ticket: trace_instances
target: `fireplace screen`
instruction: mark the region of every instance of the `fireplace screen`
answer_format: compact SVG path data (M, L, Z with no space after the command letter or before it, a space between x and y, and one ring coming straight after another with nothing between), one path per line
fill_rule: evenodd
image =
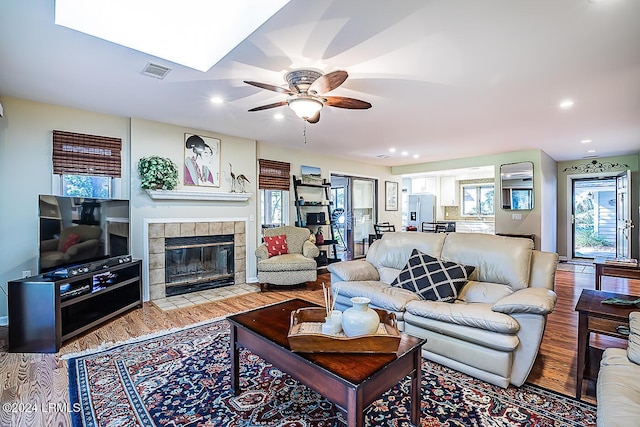
M234 284L234 235L217 235L212 236L178 237L165 239L165 274L166 296L175 295L206 289Z

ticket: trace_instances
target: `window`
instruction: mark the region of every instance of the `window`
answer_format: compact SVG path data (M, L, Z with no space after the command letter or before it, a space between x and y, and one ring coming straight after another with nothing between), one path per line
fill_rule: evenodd
M462 185L462 192L463 196L462 205L462 216L489 216L494 215L494 184L488 184L486 185Z
M289 192L281 190L260 190L260 221L263 226L270 227L284 225L288 225L289 211L288 207L289 203Z
M290 177L290 163L263 159L259 159L259 177L260 203L260 223L263 228L285 225L289 224L289 199Z
M523 210L532 209L533 203L533 189L511 189L511 209L518 210Z
M61 195L65 196L99 198L109 198L113 196L112 191L112 177L62 174L61 179Z
M60 194L66 196L105 198L113 197L115 190L114 180L121 177L121 139L101 136L82 134L53 130L53 155L52 159L55 182L60 182Z

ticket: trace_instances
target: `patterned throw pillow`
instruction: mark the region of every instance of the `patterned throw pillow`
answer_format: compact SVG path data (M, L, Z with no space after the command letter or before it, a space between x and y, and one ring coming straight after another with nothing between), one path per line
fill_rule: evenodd
M80 236L76 234L70 234L67 238L67 239L64 243L61 249L61 252L67 252L71 246L75 245L75 244L79 243L80 239Z
M279 235L275 236L265 236L264 239L269 255L269 257L280 255L288 253L288 248L286 240L286 235Z
M429 300L447 302L453 302L457 297L459 292L466 283L470 275L476 267L463 265L452 262L446 262L423 253L413 248L411 256L403 269L391 285L404 288L414 292L419 295L422 299Z

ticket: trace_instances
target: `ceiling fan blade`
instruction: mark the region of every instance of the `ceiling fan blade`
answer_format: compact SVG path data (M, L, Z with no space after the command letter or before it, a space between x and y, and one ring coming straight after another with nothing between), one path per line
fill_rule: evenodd
M287 105L287 101L285 100L286 101L282 101L275 103L261 106L250 109L249 112L259 111L282 106Z
M318 122L320 118L320 111L317 111L312 117L307 119L307 122L310 123L318 123Z
M348 72L339 70L323 75L315 80L309 88L309 92L315 91L316 93L323 94L328 92L340 86L348 77Z
M340 97L330 96L328 97L323 97L326 98L325 105L335 107L349 109L368 109L373 106L368 102L352 98L344 97Z
M294 95L296 93L289 90L289 89L273 85L258 82L250 81L244 81L244 83L263 89L264 89L276 92L290 95Z

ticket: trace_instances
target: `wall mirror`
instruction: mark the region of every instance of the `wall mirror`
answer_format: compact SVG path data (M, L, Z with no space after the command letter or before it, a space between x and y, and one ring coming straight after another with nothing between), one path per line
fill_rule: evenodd
M533 181L533 162L520 162L518 163L504 164L500 166L501 178L501 184L502 206L503 210L529 210L533 209L534 202Z

